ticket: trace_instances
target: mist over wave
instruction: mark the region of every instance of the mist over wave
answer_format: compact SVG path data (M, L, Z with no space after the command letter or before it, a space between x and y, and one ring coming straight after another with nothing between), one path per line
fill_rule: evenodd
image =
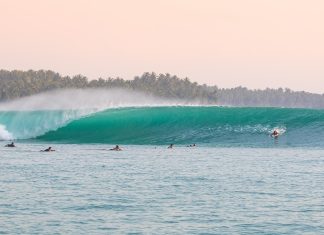
M94 111L103 110L108 108L129 107L156 106L162 106L183 105L196 104L194 103L190 103L179 100L174 100L156 97L131 90L121 89L63 89L61 90L56 90L14 100L0 103L0 111L24 111L47 110L90 110Z

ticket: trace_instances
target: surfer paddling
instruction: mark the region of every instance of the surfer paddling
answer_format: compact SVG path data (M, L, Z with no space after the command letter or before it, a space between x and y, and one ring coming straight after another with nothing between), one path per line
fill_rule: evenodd
M196 147L196 146L195 142L194 144L191 144L186 147Z
M48 147L47 149L43 150L40 151L43 152L51 152L56 151L51 148L53 147Z
M6 147L16 147L13 141L11 144L8 144L4 146Z
M120 145L117 145L113 148L108 150L113 151L122 151L122 149L118 146Z

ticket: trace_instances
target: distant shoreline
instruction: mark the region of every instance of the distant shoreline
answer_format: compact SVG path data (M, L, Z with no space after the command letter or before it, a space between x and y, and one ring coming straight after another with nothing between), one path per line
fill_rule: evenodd
M69 88L75 88L79 89L90 88L99 88L104 89L117 88L133 90L163 98L176 99L188 102L196 102L200 104L211 105L220 105L240 107L275 107L298 108L324 108L324 94L318 94L302 91L293 91L287 88L256 90L251 90L245 87L227 88L220 88L213 86L202 85L191 81L187 78L182 79L174 75L167 74L145 73L141 76L137 76L132 80L125 80L121 78L100 78L96 80L89 80L80 74L72 77L67 76L63 76L58 73L48 70L40 70L36 71L32 70L25 71L15 70L11 71L5 70L0 70L0 102L33 95L53 90Z

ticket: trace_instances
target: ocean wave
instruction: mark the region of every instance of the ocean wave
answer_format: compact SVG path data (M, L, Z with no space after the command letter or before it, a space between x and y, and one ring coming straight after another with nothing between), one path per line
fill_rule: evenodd
M184 145L193 143L211 145L267 146L274 143L268 138L275 129L281 134L280 144L292 146L308 145L315 146L324 144L324 110L270 108L246 108L195 106L164 106L162 107L131 107L107 109L103 111L86 113L77 110L45 111L22 111L0 112L0 123L5 127L1 133L7 133L5 139L34 139L38 141L51 141L63 143L92 143L123 144L146 144L163 145L171 143Z

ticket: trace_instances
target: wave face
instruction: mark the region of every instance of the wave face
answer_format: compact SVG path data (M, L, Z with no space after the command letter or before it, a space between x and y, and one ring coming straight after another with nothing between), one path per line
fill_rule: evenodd
M184 145L193 144L219 146L253 146L257 147L278 146L304 146L319 147L324 146L324 110L269 108L244 108L184 106L180 107L143 107L111 109L83 116L76 111L28 111L0 112L0 139L2 131L7 138L12 136L17 139L28 139L32 138L38 141L50 141L62 143L96 143L119 144L133 144L166 145L171 143ZM268 136L274 129L278 129L281 135L277 141ZM17 124L17 117L21 124Z

